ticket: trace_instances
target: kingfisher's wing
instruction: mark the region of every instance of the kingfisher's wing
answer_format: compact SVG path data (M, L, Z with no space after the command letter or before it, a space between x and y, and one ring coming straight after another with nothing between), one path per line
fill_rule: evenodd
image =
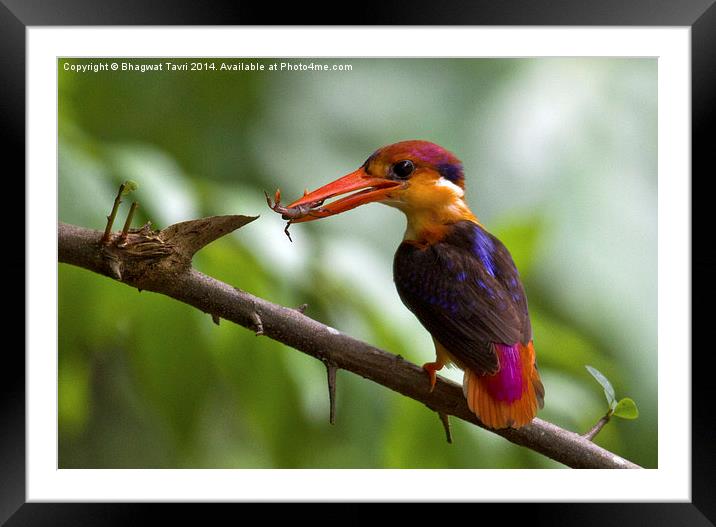
M440 242L423 247L404 241L396 253L394 263L394 279L401 299L437 341L465 366L480 374L494 374L500 368L493 343L513 344L520 342L526 345L532 338L526 298L518 273L510 254L501 242L478 225L469 221L463 221L454 225L448 235Z

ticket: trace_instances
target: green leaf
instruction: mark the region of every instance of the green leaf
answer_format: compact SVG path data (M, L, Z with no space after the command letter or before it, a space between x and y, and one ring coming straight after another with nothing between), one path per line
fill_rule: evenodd
M123 195L126 195L134 191L138 188L138 186L136 182L132 180L126 180L124 183L124 188L122 192Z
M598 370L592 366L586 365L585 367L589 372L597 381L603 387L604 391L609 407L609 408L614 409L616 402L615 391L609 380Z
M618 402L615 407L612 415L625 419L634 419L638 418L639 414L637 406L635 402L631 398L625 397Z

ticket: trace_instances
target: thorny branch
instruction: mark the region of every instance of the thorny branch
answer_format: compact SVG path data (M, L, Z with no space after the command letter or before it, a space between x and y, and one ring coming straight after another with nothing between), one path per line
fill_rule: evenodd
M147 224L140 229L129 229L125 240L121 234L108 235L105 240L102 232L62 223L58 227L59 261L87 269L137 288L166 295L208 313L216 324L222 318L234 322L317 358L329 366L328 374L330 387L331 368L348 370L422 403L439 414L448 435L447 416L452 415L484 428L478 418L469 410L459 385L439 377L435 389L431 391L421 368L397 356L355 339L304 315L301 310L277 305L200 273L191 267L191 259L194 253L212 241L256 219L244 216L221 216L189 221L173 225L161 231L152 231ZM573 468L641 468L635 464L602 448L576 433L566 430L536 417L532 423L519 429L490 430L510 441L533 450Z

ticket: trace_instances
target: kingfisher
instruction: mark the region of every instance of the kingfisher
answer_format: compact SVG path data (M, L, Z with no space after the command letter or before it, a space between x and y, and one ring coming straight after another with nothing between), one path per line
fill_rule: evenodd
M465 202L465 181L462 163L455 155L439 145L424 140L410 140L389 145L376 150L359 169L303 196L286 207L274 206L291 224L311 221L335 215L371 202L378 202L401 210L407 218L407 228L393 260L394 282L401 300L430 334L435 346L436 360L422 365L428 375L431 391L435 385L437 372L447 365L454 365L463 370L463 391L470 409L489 429L518 428L530 423L544 403L544 388L537 368L526 295L516 266L507 248L481 224Z

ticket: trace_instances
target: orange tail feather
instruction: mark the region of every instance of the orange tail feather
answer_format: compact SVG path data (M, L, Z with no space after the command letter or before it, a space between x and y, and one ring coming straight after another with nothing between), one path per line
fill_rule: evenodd
M531 341L527 346L520 344L519 348L522 385L521 396L513 401L501 400L496 397L488 387L490 376L479 375L469 370L465 370L463 388L470 410L475 413L486 426L496 429L509 427L519 428L531 422L535 416L538 409L543 407L544 395L544 388L535 364L535 356L533 344Z

